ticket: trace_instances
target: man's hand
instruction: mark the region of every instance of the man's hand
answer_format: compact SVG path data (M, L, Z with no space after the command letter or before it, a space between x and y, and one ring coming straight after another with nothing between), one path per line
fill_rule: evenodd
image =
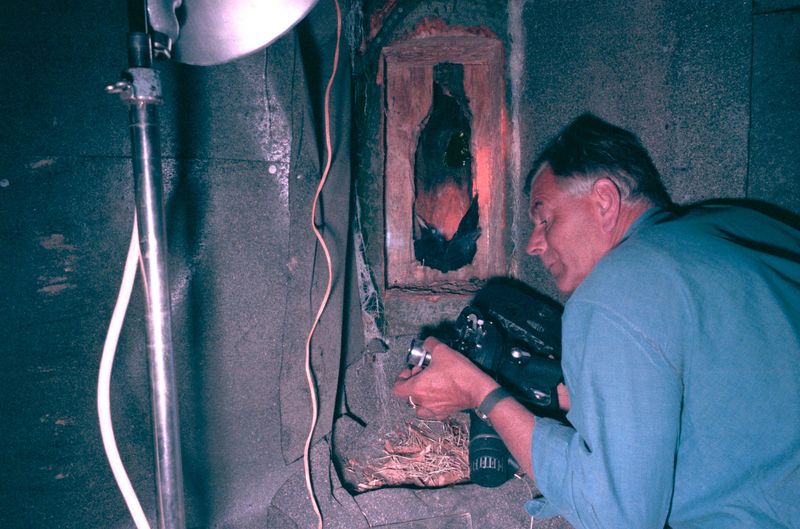
M570 411L571 404L569 395L567 387L562 383L557 386L557 391L559 406L562 410L566 411Z
M442 420L459 411L476 408L490 391L498 387L498 383L476 366L467 358L435 338L431 337L425 340L423 346L431 355L430 365L423 370L419 368L405 369L399 374L394 386L394 394L403 399L410 397L416 407L417 417Z
M395 381L394 394L415 403L417 417L441 420L458 411L477 408L486 396L500 384L477 367L466 357L434 338L427 338L422 347L432 355L428 368L404 369ZM532 476L530 447L535 423L535 416L515 399L509 398L499 402L489 415L492 424L524 472ZM558 388L559 403L562 409L569 410L569 396L566 388L562 383Z

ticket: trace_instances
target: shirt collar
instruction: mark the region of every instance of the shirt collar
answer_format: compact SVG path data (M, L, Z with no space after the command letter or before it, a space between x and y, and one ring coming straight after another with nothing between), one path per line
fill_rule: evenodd
M660 220L667 212L667 211L659 207L653 206L644 211L628 228L618 244L621 244L631 236L645 228L651 226Z

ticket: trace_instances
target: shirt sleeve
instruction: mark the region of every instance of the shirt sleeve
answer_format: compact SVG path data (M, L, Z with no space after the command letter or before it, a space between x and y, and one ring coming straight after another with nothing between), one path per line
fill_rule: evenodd
M537 420L532 437L532 467L537 486L544 496L543 500L529 502L526 507L536 518L561 514L577 528L615 528L628 527L661 529L665 526L672 496L676 447L680 430L682 379L652 338L631 322L608 308L591 303L578 303L564 320L564 371L572 405L568 418L572 427L544 419Z

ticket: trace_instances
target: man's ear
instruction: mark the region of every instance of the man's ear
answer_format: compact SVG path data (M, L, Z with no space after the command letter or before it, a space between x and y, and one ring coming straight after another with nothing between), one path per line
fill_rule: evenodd
M616 226L619 217L621 205L621 195L618 187L613 181L607 178L601 178L593 183L592 191L595 201L602 229L607 232L611 232Z

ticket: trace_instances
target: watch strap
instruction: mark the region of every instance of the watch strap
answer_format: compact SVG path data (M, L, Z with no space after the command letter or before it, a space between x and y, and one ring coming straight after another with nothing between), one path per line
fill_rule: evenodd
M512 396L504 387L499 386L487 395L475 410L476 415L484 421L488 422L488 416L497 403Z

